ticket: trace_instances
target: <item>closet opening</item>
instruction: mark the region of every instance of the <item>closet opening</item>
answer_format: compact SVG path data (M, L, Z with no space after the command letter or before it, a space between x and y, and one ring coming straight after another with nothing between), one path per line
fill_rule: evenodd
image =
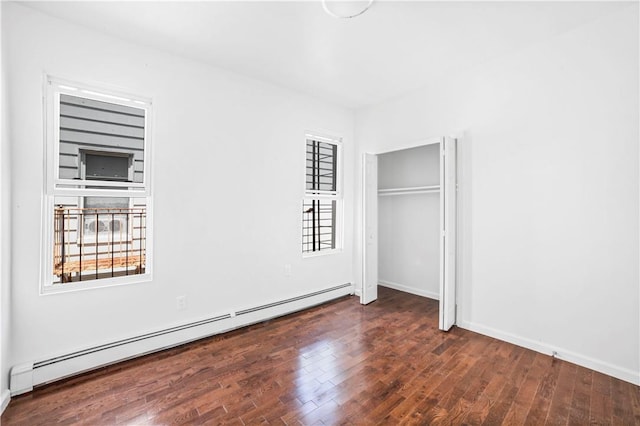
M379 298L378 287L396 290L432 299L439 309L438 325L441 330L448 330L455 322L455 297L456 163L456 140L448 138L436 138L405 149L364 155L363 196L364 227L363 256L363 282L361 303L368 304ZM391 295L392 291L382 290L379 296Z

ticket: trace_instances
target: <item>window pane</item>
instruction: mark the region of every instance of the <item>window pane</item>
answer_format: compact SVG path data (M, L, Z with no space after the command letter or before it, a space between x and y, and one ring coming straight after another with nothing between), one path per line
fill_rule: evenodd
M337 191L337 181L336 177L337 163L337 145L308 139L306 146L306 189L313 191Z
M303 245L303 253L315 252L325 250L335 249L336 245L336 200L303 200L303 233L302 237Z
M111 157L110 161L114 163L108 166L112 173L117 173L119 177L139 183L143 182L144 162L145 118L145 110L143 109L69 95L60 94L60 104L59 177L63 179L81 179L81 151L119 150L126 155L119 157ZM96 179L106 180L100 172L105 165L94 164L92 170L86 172L86 176L92 176ZM127 160L127 173L123 174L122 158ZM129 175L129 166L133 166L133 172ZM98 159L87 160L91 162ZM109 161L104 159L98 161Z
M57 284L106 278L129 275L144 274L146 265L146 198L86 197L84 208L80 207L76 197L56 197L54 211L53 283ZM97 207L98 205L125 206L116 208ZM89 198L90 207L85 207Z

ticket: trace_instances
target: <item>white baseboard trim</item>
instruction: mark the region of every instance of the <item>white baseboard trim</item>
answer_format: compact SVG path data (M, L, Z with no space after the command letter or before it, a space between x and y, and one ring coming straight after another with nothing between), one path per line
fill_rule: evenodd
M2 414L10 402L11 396L9 389L4 389L0 395L0 415L3 415Z
M640 385L640 372L627 369L558 347L553 346L542 342L536 341L513 334L475 323L467 321L459 321L455 324L461 328L494 338L541 353L551 356L555 353L556 358L617 378L636 385Z
M439 293L414 288L414 287L407 286L393 282L385 280L380 280L379 278L378 283L379 285L401 291L436 300L439 300Z
M23 363L15 366L11 369L10 385L11 397L31 391L34 386L52 382L112 364L169 348L264 321L319 305L340 297L353 294L353 284L347 283L282 300L276 301L262 305L236 309L184 324L177 324L171 327L89 348L85 348L65 354L60 354L50 358Z

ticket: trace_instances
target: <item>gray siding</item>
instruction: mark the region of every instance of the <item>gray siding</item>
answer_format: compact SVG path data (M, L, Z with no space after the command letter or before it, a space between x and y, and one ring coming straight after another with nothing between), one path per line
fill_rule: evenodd
M80 164L81 158L80 154L82 150L98 152L103 151L111 151L124 152L133 156L133 182L142 182L144 167L144 130L145 113L143 109L131 107L62 94L60 100L60 114L59 177L65 179L81 179L81 171Z

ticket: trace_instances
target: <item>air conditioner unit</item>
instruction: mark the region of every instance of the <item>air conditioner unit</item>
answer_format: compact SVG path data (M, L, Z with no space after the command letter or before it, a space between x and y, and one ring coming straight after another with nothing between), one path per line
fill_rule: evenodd
M88 215L83 218L83 233L82 238L87 242L94 240L97 234L101 240L105 238L112 241L127 240L129 239L127 225L127 220L125 215L98 215L96 216Z

